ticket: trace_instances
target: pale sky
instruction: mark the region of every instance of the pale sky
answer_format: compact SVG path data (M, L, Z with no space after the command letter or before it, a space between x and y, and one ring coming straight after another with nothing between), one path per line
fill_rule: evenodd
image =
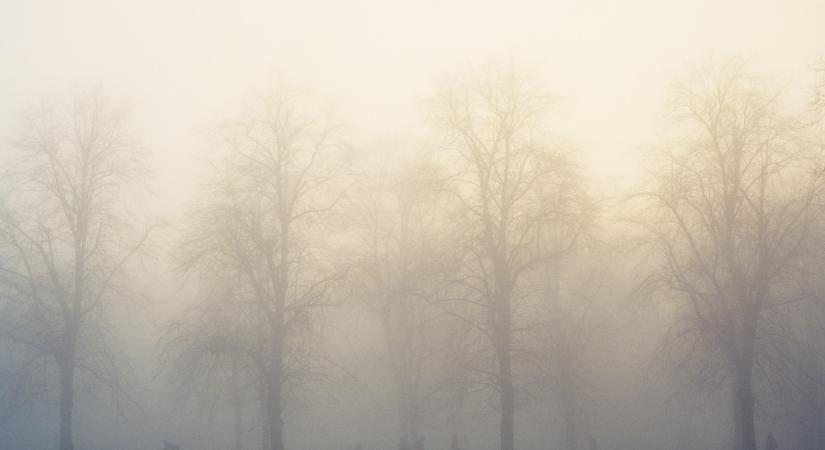
M460 67L510 55L541 73L549 89L560 97L556 128L579 146L597 184L625 183L638 173L641 146L655 141L659 114L669 81L693 64L731 55L748 57L756 68L774 75L780 83L798 89L810 82L809 68L825 53L825 2L810 0L780 1L557 1L402 1L374 0L234 1L0 0L0 130L8 134L12 113L27 101L85 86L98 86L132 105L134 124L146 146L155 153L160 190L169 192L167 206L176 205L192 187L190 167L203 146L197 129L234 109L244 95L278 72L326 99L349 126L356 143L385 138L406 139L420 133L423 114L421 103L442 74Z

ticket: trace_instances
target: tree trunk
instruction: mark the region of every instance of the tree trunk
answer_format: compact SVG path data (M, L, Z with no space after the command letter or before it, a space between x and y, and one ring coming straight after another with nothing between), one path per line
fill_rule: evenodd
M514 439L515 391L512 374L511 329L511 313L509 296L500 296L499 301L499 312L496 327L496 350L499 367L499 378L498 376L501 410L500 438L501 444L501 450L515 450Z
M74 369L73 358L67 355L63 359L60 363L59 367L60 385L60 425L59 446L60 450L74 450L72 421L74 397Z
M741 352L736 360L734 386L734 400L737 441L737 450L758 450L754 419L755 407L755 400L753 388L753 370L755 358L756 339L758 322L758 308L747 309L744 319L744 326Z
M577 402L574 381L571 376L569 367L562 367L562 379L561 392L563 413L565 422L565 437L567 450L578 450L578 432L577 425L578 419Z
M413 450L413 441L410 417L410 409L408 401L406 397L405 386L399 386L399 390L401 393L399 400L399 443L398 450Z
M515 401L515 390L513 385L511 367L511 356L508 350L506 353L500 356L501 367L500 380L501 422L501 450L514 450L514 423Z
M389 342L390 357L395 359L395 363L394 372L397 396L398 417L399 431L399 439L398 450L412 450L413 440L411 422L411 394L410 373L408 365L408 356L405 348L397 336L393 336L388 327L389 320L385 318L384 322L386 335Z
M281 228L280 238L281 242L281 247L279 251L279 262L277 270L269 252L269 266L272 285L274 290L275 322L276 326L273 345L273 369L271 375L269 406L269 418L271 426L271 450L285 450L283 435L284 426L283 419L282 395L284 378L284 360L285 332L284 328L286 323L285 314L290 273L289 247L291 218L287 214L287 209L282 208L279 217Z
M243 450L243 394L241 391L238 378L238 367L237 363L233 358L232 365L232 374L231 378L233 402L234 428L234 450Z
M734 414L736 427L737 445L737 450L758 450L754 419L754 409L755 401L753 387L753 375L756 320L749 320L752 316L748 315L746 319L746 326L744 331L742 351L735 365L734 382Z
M284 450L282 406L282 390L280 377L276 380L272 380L272 384L269 395L267 413L270 426L270 450Z
M418 416L418 412L417 408L414 403L411 407L410 430L412 441L412 450L424 450L424 439L419 430Z
M735 412L739 450L758 450L757 448L754 418L754 400L752 382L750 371L744 370L737 377L736 383L735 402Z
M265 380L266 385L263 386L260 398L260 414L262 430L261 439L261 446L262 450L271 450L272 432L272 422L270 414L270 404L269 400L270 396L269 391L268 380Z
M417 397L414 386L413 375L413 368L409 365L408 353L409 349L405 348L399 354L402 364L401 369L396 378L398 395L399 421L399 450L421 450L421 443L422 439L419 433Z
M282 343L284 339L279 335L275 338L272 365L269 378L267 405L267 417L270 430L270 450L284 450L284 445L283 432L284 426L282 413L283 409L282 404L283 380L283 348ZM282 319L279 323L283 323Z
M815 314L808 314L805 332L805 343L802 349L803 364L797 372L798 384L801 388L799 393L799 416L802 427L799 446L800 450L813 450L825 448L825 422L825 413L821 382L824 374L820 354L818 333L819 329Z

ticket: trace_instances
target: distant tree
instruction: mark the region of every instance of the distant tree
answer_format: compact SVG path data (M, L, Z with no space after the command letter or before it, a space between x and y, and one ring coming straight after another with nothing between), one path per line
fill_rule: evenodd
M578 249L572 253L543 268L530 276L530 285L536 297L535 317L530 327L535 340L529 350L538 368L537 379L533 383L550 393L553 400L557 403L564 425L565 449L577 450L587 433L583 425L587 394L593 387L588 361L594 342L603 332L603 319L598 312L603 309L599 302L604 297L608 267L606 262L609 258L604 251Z
M654 155L653 187L640 195L647 210L639 215L659 258L657 268L644 286L673 302L677 315L664 346L680 374L697 386L715 387L728 382L733 393L737 449L753 450L757 449L754 419L756 396L754 386L755 370L770 371L779 367L769 353L770 344L783 336L778 324L783 309L806 296L796 285L797 262L810 245L814 220L822 214L823 173L815 149L806 137L807 127L782 110L781 96L760 78L748 74L739 61L730 61L701 70L685 81L675 82L670 106L674 120L675 141Z
M260 381L265 446L274 450L284 450L283 408L286 389L297 388L322 375L318 339L320 331L316 318L321 309L332 305L330 289L342 277L325 257L321 216L336 204L344 193L331 190L334 177L333 156L339 143L336 128L326 117L312 110L307 96L283 85L252 98L241 113L225 122L217 131L219 141L226 154L208 188L209 196L196 206L195 219L181 250L182 266L192 273L234 286L233 298L248 306L249 316L243 316L245 325L235 330L242 335L226 335L223 342L254 341L256 346L255 367Z
M11 141L11 160L4 170L4 189L0 203L0 285L4 287L3 315L0 319L0 338L32 356L31 370L46 370L50 378L55 367L58 382L60 421L59 449L74 449L72 420L75 407L75 387L79 375L86 375L112 389L117 389L121 380L118 368L119 355L112 349L108 316L112 303L129 299L132 293L126 280L125 265L147 241L149 230L137 232L128 207L130 190L145 175L144 154L129 131L127 112L98 92L74 96L71 100L44 101L25 110L21 117L21 127ZM36 380L41 374L33 373L26 377ZM40 358L45 364L33 363Z
M577 450L583 433L582 427L585 391L589 388L587 366L588 352L599 332L598 316L594 314L607 278L609 254L592 239L595 217L595 204L587 191L583 178L572 161L559 158L556 163L555 176L541 180L536 187L542 210L540 223L535 232L536 255L555 256L544 258L525 274L522 290L531 312L521 325L533 339L523 351L531 355L531 359L539 369L536 378L530 382L549 392L557 403L565 424L564 434L567 450Z
M348 205L354 219L353 271L360 292L368 301L369 308L377 316L386 345L386 356L396 392L400 450L422 450L423 440L422 427L424 419L433 416L449 402L451 387L457 383L462 361L461 334L443 313L435 300L441 294L446 255L450 248L447 241L443 192L436 168L431 162L422 158L416 158L392 169L382 168L383 177L363 177Z
M514 421L517 392L514 376L515 334L519 328L517 301L521 296L520 288L523 275L543 261L553 258L573 244L563 245L548 255L538 243L539 230L553 212L546 210L541 185L559 179L568 168L558 144L551 141L543 128L552 98L531 78L513 63L496 66L445 82L432 100L432 117L450 169L450 188L458 206L454 217L461 225L463 233L455 239L462 244L463 270L453 281L465 291L454 297L455 303L462 305L458 316L488 340L493 350L492 372L488 366L478 373L489 373L490 379L483 381L497 391L501 416L500 435L502 450L513 450L515 445Z
M172 321L166 330L164 352L170 371L170 379L174 387L184 395L184 401L194 394L210 405L208 413L222 406L230 406L233 417L233 450L244 449L244 418L248 397L262 398L266 381L262 363L268 356L268 345L265 332L255 318L257 311L254 304L240 295L227 284L208 284L214 280L200 279L206 286L197 296L194 303L178 318Z

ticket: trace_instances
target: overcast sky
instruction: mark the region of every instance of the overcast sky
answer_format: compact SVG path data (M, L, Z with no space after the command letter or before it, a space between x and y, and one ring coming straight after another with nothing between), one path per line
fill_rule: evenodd
M670 79L691 65L715 56L739 55L751 59L755 68L775 75L780 83L798 89L810 82L809 69L825 52L825 2L813 0L777 1L641 1L486 1L478 0L406 1L370 0L234 1L0 0L0 130L8 132L13 112L29 100L86 86L98 86L131 103L134 121L144 143L155 153L161 189L170 192L168 204L175 204L191 188L189 167L202 146L196 130L238 105L238 99L277 72L326 98L359 141L415 135L420 128L421 102L441 75L460 66L513 55L545 77L549 88L559 96L558 129L579 145L597 183L625 182L639 171L638 154L643 145L655 140L658 114Z

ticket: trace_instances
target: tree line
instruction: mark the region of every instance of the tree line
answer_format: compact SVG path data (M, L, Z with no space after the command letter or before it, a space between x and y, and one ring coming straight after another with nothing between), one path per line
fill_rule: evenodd
M694 68L672 82L659 141L645 156L646 175L630 193L597 192L574 147L553 128L554 97L538 76L511 62L465 70L436 84L424 105L430 134L414 151L363 150L346 139L345 128L307 93L280 82L250 95L239 109L211 127L208 140L216 148L184 223L173 224L175 244L159 250L153 242L162 225L144 214L137 199L150 198L148 153L131 130L127 110L98 91L33 103L19 115L18 126L7 142L0 205L0 339L10 352L8 368L0 372L4 408L0 409L0 427L34 396L58 391L59 449L74 450L73 424L79 376L117 392L129 365L111 345L117 334L110 317L119 304L136 301L142 261L171 260L175 279L196 287L185 309L164 324L159 353L175 389L230 405L234 423L234 449L251 448L244 423L251 416L260 424L260 436L250 439L265 449L284 450L289 426L283 412L301 390L332 383L342 368L327 346L329 321L345 304L357 304L377 326L383 345L381 359L391 383L399 450L425 450L429 418L472 402L499 418L499 449L515 450L517 409L538 397L549 396L561 411L565 449L596 448L596 440L581 416L594 374L587 356L614 325L604 299L665 309L669 322L655 358L687 391L730 395L731 443L736 450L760 449L756 421L760 403L781 391L782 411L799 423L799 449L825 446L825 374L822 327L822 219L825 206L824 74L803 105L794 105L769 77L753 73L741 60L731 59Z

